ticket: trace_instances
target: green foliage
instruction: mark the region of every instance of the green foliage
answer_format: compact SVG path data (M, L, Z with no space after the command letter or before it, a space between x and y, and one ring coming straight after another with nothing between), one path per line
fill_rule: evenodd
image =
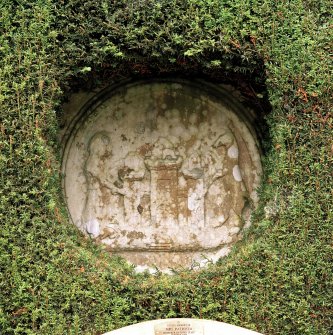
M197 317L224 321L260 331L267 334L331 334L333 330L333 222L332 64L332 2L328 0L307 1L193 0L144 0L136 1L114 0L59 1L51 0L2 0L0 4L0 121L0 200L0 334L96 334L143 320L170 317ZM56 135L58 130L57 112L61 101L69 92L69 88L101 84L124 77L143 77L179 73L185 76L204 76L219 82L233 82L242 92L248 102L265 108L264 99L268 96L273 110L267 117L271 137L265 159L265 184L260 193L261 202L248 235L228 257L200 272L180 271L173 276L138 274L123 260L112 257L80 235L68 221L62 196ZM264 214L264 206L276 208L268 218Z

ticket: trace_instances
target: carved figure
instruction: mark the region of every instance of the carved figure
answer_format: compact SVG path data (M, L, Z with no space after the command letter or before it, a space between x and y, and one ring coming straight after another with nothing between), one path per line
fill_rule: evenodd
M205 207L206 209L205 197L209 188L218 178L222 177L222 166L223 157L219 156L215 149L200 140L197 140L188 152L188 155L181 168L181 171L187 180L188 190L188 209L190 212L189 219L189 223L204 228L206 219L205 216Z
M86 180L87 189L85 205L83 211L81 219L81 227L94 237L97 237L101 232L106 224L118 224L122 222L124 218L123 213L123 192L113 175L117 175L116 168L111 166L111 159L112 155L110 139L106 133L102 132L98 132L90 139L88 149L88 156L83 169Z
M124 198L125 220L127 224L133 224L136 226L143 224L150 220L150 208L148 199L150 199L149 184L143 180L146 173L146 169L143 157L135 152L129 152L124 160L124 165L122 174L122 178L124 182L123 190L124 194Z
M238 162L239 158L239 152L237 142L233 134L229 128L226 128L215 141L212 146L219 157L221 157L221 173L216 180L208 186L206 196L206 219L210 224L210 226L217 228L225 224L229 221L233 222L236 227L240 227L242 223L242 214L245 204L245 198L246 188L243 182L241 173Z

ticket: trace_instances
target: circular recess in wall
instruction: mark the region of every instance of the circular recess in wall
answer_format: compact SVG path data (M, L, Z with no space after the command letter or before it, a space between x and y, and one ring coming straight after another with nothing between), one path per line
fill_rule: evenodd
M89 235L99 243L103 243L110 252L121 255L141 269L156 266L162 270L182 266L188 267L196 263L201 264L209 260L215 261L229 252L232 245L241 238L243 230L250 225L250 215L257 203L256 189L259 185L262 172L259 147L253 123L255 113L245 108L225 89L199 81L173 80L168 79L130 83L109 87L97 93L77 95L65 108L72 117L63 135L64 151L62 168L64 177L63 184L67 204L72 221L82 232Z

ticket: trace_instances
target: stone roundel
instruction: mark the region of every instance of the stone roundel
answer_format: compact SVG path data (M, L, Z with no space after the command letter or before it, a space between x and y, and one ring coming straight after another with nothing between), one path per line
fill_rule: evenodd
M165 80L133 83L121 86L108 88L94 96L79 110L70 112L75 115L69 129L63 157L64 190L70 215L75 225L83 232L106 246L109 251L121 255L140 268L155 266L163 270L180 266L187 267L210 259L214 261L228 253L232 245L241 237L243 229L250 225L250 215L257 202L256 190L262 173L258 146L251 124L242 110L224 90L205 86L202 82L172 81Z

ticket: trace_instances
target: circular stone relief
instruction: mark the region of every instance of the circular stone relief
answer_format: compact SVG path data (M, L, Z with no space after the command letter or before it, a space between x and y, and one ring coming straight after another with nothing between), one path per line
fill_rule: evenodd
M215 94L194 83L161 81L139 83L105 90L96 96L79 111L65 148L63 161L64 189L71 218L79 229L107 247L109 251L121 255L140 268L155 266L163 270L180 266L190 266L210 259L214 261L228 253L232 244L240 238L243 230L250 222L250 215L257 202L255 191L259 183L262 170L258 148L251 128L240 111L235 110L232 100L225 93Z

